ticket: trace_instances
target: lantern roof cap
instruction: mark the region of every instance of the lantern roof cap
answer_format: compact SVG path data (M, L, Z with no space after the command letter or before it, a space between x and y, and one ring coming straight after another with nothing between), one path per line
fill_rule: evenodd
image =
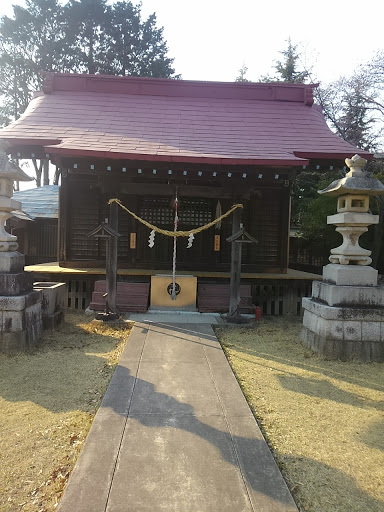
M363 169L367 162L367 160L356 154L350 159L346 157L345 162L350 169L344 178L333 181L329 186L317 193L330 196L352 195L355 194L373 196L384 195L384 184L382 183L370 173L364 170Z

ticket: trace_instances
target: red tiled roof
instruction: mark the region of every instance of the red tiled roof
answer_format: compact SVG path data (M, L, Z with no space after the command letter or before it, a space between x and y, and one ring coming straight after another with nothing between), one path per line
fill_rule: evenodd
M352 146L331 132L326 123L319 106L313 104L313 85L291 84L225 83L92 75L47 74L42 93L37 93L24 114L17 121L0 131L0 137L10 142L12 146L29 145L42 145L49 154L126 159L238 165L242 164L277 165L305 165L310 158L340 160L358 153L367 157L371 155Z

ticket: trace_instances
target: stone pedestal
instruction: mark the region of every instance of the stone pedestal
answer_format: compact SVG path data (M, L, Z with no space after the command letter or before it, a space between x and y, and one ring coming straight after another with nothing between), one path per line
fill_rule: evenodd
M378 271L369 266L371 252L359 246L359 236L368 230L368 226L379 223L379 217L369 213L369 197L373 195L384 195L384 185L375 178L362 170L367 161L357 155L345 161L350 170L343 179L335 181L319 193L338 197L337 214L327 217L328 224L334 224L343 238L343 243L338 247L331 250L330 263L323 270L323 282L313 282L312 297L303 299L302 304L304 311L302 338L306 345L315 351L331 359L371 361L384 361L384 287L378 285Z
M313 282L312 298L303 298L302 303L304 311L302 334L302 339L308 347L330 359L372 361L384 361L384 287L378 286L365 286L339 285L321 282ZM348 266L349 270L354 271L353 266Z
M33 274L24 271L24 256L17 252L7 252L5 253L0 253L0 352L5 353L21 350L25 350L36 345L40 339L43 329L41 307L42 295L41 291L33 291Z
M25 350L37 344L43 331L41 308L42 292L33 290L33 274L24 271L25 260L23 255L18 252L17 237L5 231L5 221L12 216L13 211L21 208L21 203L12 199L13 189L13 181L29 181L33 180L28 176L14 163L8 160L7 153L8 144L0 139L0 352L7 353L18 350Z

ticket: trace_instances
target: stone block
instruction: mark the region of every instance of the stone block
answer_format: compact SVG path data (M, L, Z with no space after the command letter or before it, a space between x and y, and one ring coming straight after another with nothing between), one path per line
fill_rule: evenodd
M369 266L353 265L348 265L330 264L323 267L323 281L338 285L347 286L377 286L378 271Z
M41 306L40 302L35 304L34 304L25 309L25 316L26 326L31 325L37 323L42 323L42 315Z
M42 316L43 328L45 330L53 330L57 329L60 325L62 325L64 321L65 315L64 311L59 311L51 315L44 315Z
M378 286L345 286L317 281L314 281L312 288L312 295L314 299L324 302L330 306L344 307L349 306L363 306L380 307L384 306L384 287Z
M322 352L325 358L330 360L335 359L340 359L342 354L344 341L342 340L332 340L334 339L329 340L323 337L322 342Z
M0 196L0 210L4 211L8 211L10 212L14 210L20 210L21 208L21 202L14 199L10 197L2 196Z
M367 226L379 223L379 216L368 213L353 211L355 212L347 211L345 212L341 212L328 216L327 217L327 224L340 225L349 225L353 226L356 225Z
M365 321L361 323L362 325L362 341L376 342L380 342L381 340L381 323L379 322L373 322Z
M22 295L32 291L33 283L33 273L29 272L21 272L14 274L10 273L6 274L0 274L0 296L13 296Z
M24 310L26 306L26 295L23 295L19 296L0 296L0 310L5 311L15 311Z
M43 298L43 293L39 290L33 290L24 296L25 298L25 308L29 308L28 307L37 303L42 302Z
M3 314L2 328L3 332L17 332L25 330L25 311L21 311L4 311Z
M25 329L26 334L27 344L28 348L38 345L38 344L43 332L43 324L41 316L35 323L27 323L26 326L26 331Z
M320 317L318 320L318 325L316 333L323 337L328 338L335 340L343 340L344 336L343 325L339 320L335 320L325 319Z
M57 312L64 311L65 307L65 300L66 284L57 282L35 282L33 285L33 289L37 291L41 291L43 298L42 305L43 315L52 315Z
M10 251L6 252L0 252L0 273L18 273L23 272L25 263L25 259L24 255L16 251Z
M342 323L344 335L344 340L358 342L362 340L362 322L358 321L345 321Z
M43 329L41 307L41 292L37 291L32 291L25 295L16 297L0 297L0 303L4 306L0 313L0 352L9 353L15 351L22 351L37 345L41 337Z
M369 360L376 362L383 362L384 360L384 341L380 341L380 342L371 343L371 359ZM381 339L384 340L384 338Z
M330 320L359 321L384 322L384 308L376 307L337 307L328 305L309 298L302 298L302 304L304 311L309 311L322 318Z
M313 313L307 310L304 311L303 320L303 326L309 328L310 330L313 326L313 322L312 317L313 319Z

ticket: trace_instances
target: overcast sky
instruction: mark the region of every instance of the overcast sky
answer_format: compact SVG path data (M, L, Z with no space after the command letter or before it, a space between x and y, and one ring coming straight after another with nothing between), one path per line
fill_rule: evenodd
M371 59L378 49L384 50L383 22L384 18L384 2L377 0L367 0L360 2L353 0L324 0L316 2L300 0L237 0L233 2L218 0L142 0L142 13L144 18L156 11L159 26L164 26L164 35L169 47L169 55L175 58L176 73L181 73L183 79L234 81L243 63L248 69L247 78L256 81L263 75L273 74L273 63L283 57L278 53L286 47L286 42L290 36L293 44L298 44L307 66L313 66L313 81L331 82L343 75L352 75L355 67ZM23 0L0 0L0 14L12 15L12 3L24 4Z

